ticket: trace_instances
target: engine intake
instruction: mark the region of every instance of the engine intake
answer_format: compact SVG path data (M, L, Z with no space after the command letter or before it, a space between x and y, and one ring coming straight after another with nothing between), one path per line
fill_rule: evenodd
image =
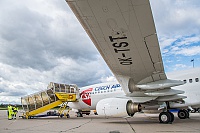
M100 100L97 104L96 108L98 115L108 116L115 117L122 117L133 116L136 112L140 112L141 110L142 109L140 104L133 103L132 100L128 99L118 98L105 98L107 99Z

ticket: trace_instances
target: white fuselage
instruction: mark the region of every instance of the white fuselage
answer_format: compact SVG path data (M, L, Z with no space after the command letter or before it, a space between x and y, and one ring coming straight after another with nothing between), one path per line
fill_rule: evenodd
M102 83L84 87L80 88L80 98L79 102L71 103L69 103L69 106L75 109L86 110L95 110L96 108L97 103L101 100L106 98L117 97L125 97L125 94L123 90L118 82L109 82L107 83ZM168 79L181 80L186 82L185 84L180 86L172 87L173 89L185 91L184 96L188 97L184 99L185 103L183 104L178 103L174 104L175 103L171 104L171 107L176 108L188 108L188 106L195 107L200 107L200 90L199 92L200 86L200 68L196 68L185 71L182 71L170 73L167 74ZM159 104L158 106L155 106L155 109L158 109Z

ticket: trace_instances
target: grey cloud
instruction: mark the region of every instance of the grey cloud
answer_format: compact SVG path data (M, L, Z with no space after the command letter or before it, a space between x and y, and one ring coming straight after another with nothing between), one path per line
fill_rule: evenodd
M101 78L104 77L109 76L112 74L109 72L107 72L101 68L98 69L98 67L96 68L97 63L92 64L90 64L94 66L83 65L85 66L83 67L87 67L85 68L89 70L85 70L81 68L80 69L78 68L73 69L75 68L71 69L73 70L68 70L68 72L64 71L60 76L61 81L59 82L64 82L64 84L67 80L69 82L67 83L76 84L80 87L81 87L97 83L100 83L101 82ZM100 72L100 74L97 73Z
M43 71L44 70L49 70L56 66L55 62L52 60L56 60L56 58L63 57L71 58L77 60L85 59L90 61L96 59L97 50L86 35L82 35L84 29L80 30L80 25L76 20L77 26L75 29L71 29L71 28L67 26L68 21L64 17L59 19L59 25L57 25L58 21L51 16L44 15L30 9L22 6L15 9L7 8L9 9L5 11L7 15L2 15L3 19L2 18L3 22L0 22L3 25L0 32L1 34L1 42L5 43L1 48L0 52L4 53L0 58L1 62L18 67L26 68L29 67ZM66 8L67 6L66 2L65 4ZM78 32L71 31L73 30Z
M9 92L4 93L4 96L9 96L22 97L28 94L24 92L15 91L11 91Z
M13 87L11 90L9 86L11 84L1 84L0 87L0 97L1 95L6 96L17 96L15 97L27 95L27 92L23 90L26 89L22 86L18 86L20 85Z
M1 52L4 53L0 58L2 62L19 67L31 67L35 68L40 69L43 67L46 69L47 65L46 59L44 59L42 55L43 53L43 49L45 48L44 43L45 43L45 39L47 39L46 34L43 32L48 30L48 26L41 26L44 25L49 21L51 20L47 18L45 20L44 17L39 15L32 12L26 8L21 8L19 9L13 9L9 11L6 12L9 13L3 16L4 24L1 28L1 36L2 40L5 44L1 47ZM44 66L41 66L42 63Z

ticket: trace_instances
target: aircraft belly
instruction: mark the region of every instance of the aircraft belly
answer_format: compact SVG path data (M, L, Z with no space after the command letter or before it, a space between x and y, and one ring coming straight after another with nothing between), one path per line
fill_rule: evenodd
M171 103L170 106L172 108L188 108L189 106L194 107L200 107L200 102L196 102L188 103L187 102L183 104L177 103Z
M70 108L76 109L80 109L81 108L80 103L81 102L69 102L68 105Z

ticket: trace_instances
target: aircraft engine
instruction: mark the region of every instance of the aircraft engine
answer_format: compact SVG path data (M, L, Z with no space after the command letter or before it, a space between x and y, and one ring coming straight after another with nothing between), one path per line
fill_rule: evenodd
M119 98L106 98L101 100L97 103L96 110L99 116L100 115L115 117L123 117L132 116L136 113L134 112L140 112L141 110L141 105L139 104L133 103L132 100Z

